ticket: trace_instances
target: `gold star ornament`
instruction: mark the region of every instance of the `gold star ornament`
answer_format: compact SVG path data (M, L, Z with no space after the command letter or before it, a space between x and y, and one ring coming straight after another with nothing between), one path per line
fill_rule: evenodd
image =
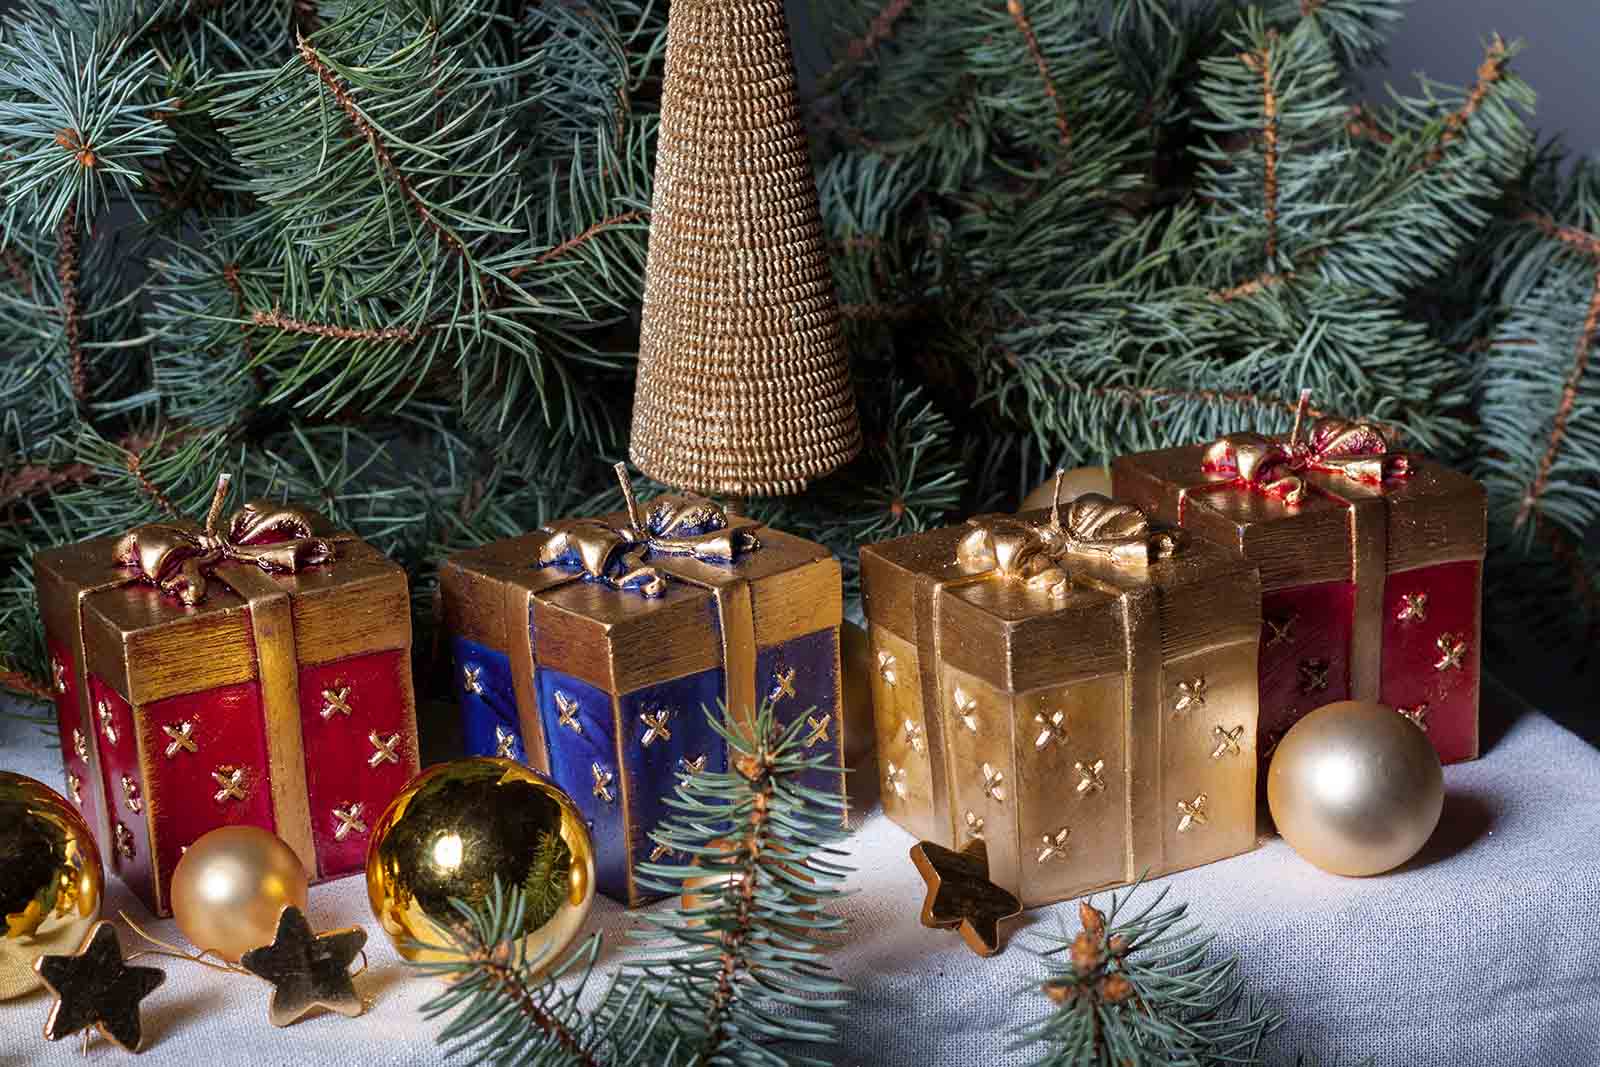
M927 891L920 918L925 927L957 929L970 950L983 957L994 956L1000 949L999 923L1022 913L1018 897L990 882L986 845L982 839L974 839L960 853L925 840L911 848L911 859L927 885Z
M93 927L78 954L69 956L42 956L34 962L34 968L56 999L45 1023L44 1037L55 1042L92 1026L131 1053L140 1051L142 1040L141 1001L164 982L165 972L153 967L127 965L115 929L109 921L100 921Z
M242 954L241 967L275 986L269 1006L269 1021L276 1027L286 1027L316 1008L323 1008L351 1018L361 1015L366 1008L354 988L350 965L362 951L368 934L359 926L316 935L302 912L291 904L281 912L274 942Z

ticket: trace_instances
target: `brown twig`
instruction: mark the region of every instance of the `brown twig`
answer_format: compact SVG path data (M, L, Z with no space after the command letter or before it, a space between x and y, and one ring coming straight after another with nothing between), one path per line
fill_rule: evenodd
M1548 214L1531 210L1523 212L1518 218L1531 224L1553 239L1583 253L1600 259L1600 238L1583 230L1562 224Z
M1600 268L1597 268L1585 319L1577 344L1573 365L1566 379L1545 452L1540 463L1537 475L1524 498L1513 526L1520 528L1535 511L1549 484L1549 477L1566 434L1568 422L1576 402L1582 381L1587 371L1597 330L1600 330Z
M1244 298L1285 283L1291 279L1293 274L1269 272L1230 288L1214 291L1209 294L1209 300L1218 303L1225 303Z
M125 468L137 481L142 491L168 515L177 516L179 512L178 508L164 492L152 482L142 468L142 459L137 449L126 448Z
M93 468L85 464L75 463L57 467L38 465L27 465L7 474L0 474L0 512L16 501L35 494L49 492L62 487L81 483L93 477Z
M1190 390L1144 387L1118 386L1100 386L1089 389L1098 395L1123 398L1130 406L1138 406L1150 401L1197 400L1208 403L1265 409L1276 409L1292 415L1299 411L1298 403L1265 396L1256 393L1207 390ZM1320 409L1308 408L1305 415L1313 419L1323 417L1326 413Z
M1381 129L1372 113L1365 106L1357 104L1351 107L1347 113L1346 130L1352 138L1365 138L1386 145L1393 143L1393 135Z
M8 669L0 669L0 687L18 694L46 702L53 701L55 694L47 683L23 671Z
M1276 31L1268 31L1266 47L1256 53L1242 53L1239 57L1246 67L1261 76L1263 105L1264 211L1267 226L1266 247L1266 258L1269 271L1274 267L1278 245L1279 149L1278 134L1279 102L1273 82L1272 69L1272 49L1277 41Z
M844 58L839 61L823 75L820 84L827 86L833 85L844 70L863 61L893 34L896 23L910 10L912 0L889 0L869 24L866 34L850 42L846 49Z
M914 318L921 309L915 304L893 305L880 303L858 304L841 304L840 313L846 319L854 321L901 321Z
M297 42L300 59L319 79L336 101L357 133L367 141L383 169L388 173L403 197L420 219L439 239L449 251L463 258L468 257L464 243L438 221L396 162L390 150L373 125L356 104L350 90L323 62L302 34Z
M69 375L73 395L80 407L87 402L87 373L84 353L81 342L82 318L78 287L79 277L79 241L76 204L70 204L62 220L59 233L58 270L61 293L61 307L66 345L69 356Z
M20 289L25 297L31 299L34 294L34 287L32 279L25 264L14 248L6 247L0 255L3 259L7 271L15 285Z
M1485 100L1493 85L1502 79L1509 56L1507 46L1497 33L1489 44L1485 58L1478 68L1475 83L1461 107L1446 117L1445 126L1438 143L1426 156L1422 166L1431 166L1440 160L1449 146L1460 139L1468 122Z
M1065 108L1052 77L1047 61L1032 25L1026 14L1021 0L1007 0L1008 11L1022 36L1043 82L1045 94L1052 104L1056 112L1056 122L1061 144L1065 147L1070 146L1072 139L1071 128Z
M507 275L513 280L518 279L533 266L543 265L568 254L578 249L603 232L614 227L640 221L648 217L646 212L639 211L631 211L596 222L575 236L566 240L537 257L532 264L526 264L513 269Z
M250 318L255 325L272 328L285 332L341 340L362 340L376 342L400 341L409 342L416 340L427 328L419 330L401 326L381 327L355 327L332 323L309 321L283 315L279 309L275 308L271 311L254 310Z
M580 1067L601 1067L600 1062L563 1023L543 1007L514 969L495 955L481 953L476 962L491 983L507 999L513 1003L519 1013L552 1038Z

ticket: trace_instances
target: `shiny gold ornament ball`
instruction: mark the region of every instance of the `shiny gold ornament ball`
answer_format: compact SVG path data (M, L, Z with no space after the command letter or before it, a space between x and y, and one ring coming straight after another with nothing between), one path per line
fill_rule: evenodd
M1426 843L1439 821L1443 800L1442 768L1432 744L1412 722L1387 706L1367 701L1344 701L1320 707L1292 727L1277 746L1267 776L1268 805L1279 832L1301 856L1332 874L1364 876L1385 872L1409 860Z
M230 962L237 962L244 953L273 942L282 910L291 904L304 912L308 895L308 875L295 852L285 842L265 829L249 826L230 826L207 832L187 848L174 871L171 886L171 901L174 918L182 934L200 950L214 952Z
M1061 503L1064 505L1088 493L1096 493L1112 498L1112 480L1108 470L1100 466L1085 466L1065 472L1062 479ZM1050 508L1054 497L1056 479L1053 474L1049 479L1028 494L1019 508L1019 512Z
M0 1001L37 989L41 982L32 964L43 955L70 955L77 952L100 913L104 878L99 853L87 823L66 799L42 783L18 774L0 771Z
M527 902L521 941L525 959L539 967L554 964L580 933L595 896L594 853L586 821L572 799L551 781L518 763L506 759L472 758L441 764L422 773L399 794L373 828L367 859L367 884L371 909L402 957L415 962L440 962L453 956L432 946L447 946L462 917L449 904L453 897L479 909L491 897L496 878L504 889L523 888Z

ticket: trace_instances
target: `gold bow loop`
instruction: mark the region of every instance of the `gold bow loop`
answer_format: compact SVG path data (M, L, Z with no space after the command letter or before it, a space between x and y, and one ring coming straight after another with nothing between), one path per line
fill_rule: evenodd
M112 550L115 563L137 569L136 578L151 583L190 607L205 601L209 579L218 565L229 560L252 564L267 572L295 573L306 567L332 562L336 555L336 540L316 532L326 523L315 513L266 501L249 501L228 518L225 530L218 532L218 525L232 476L221 474L205 524L181 521L144 524L127 532Z
M648 561L652 555L690 558L698 562L731 565L742 555L761 547L753 530L760 524L742 516L729 516L723 508L710 501L694 496L667 494L652 501L647 512L640 510L623 463L616 466L627 504L629 523L618 527L594 518L559 520L545 525L536 560L539 566L561 565L578 569L584 578L619 590L632 589L647 597L660 597L666 592L667 574Z
M1336 474L1356 482L1379 486L1391 478L1410 476L1412 463L1406 454L1390 452L1388 438L1382 429L1371 423L1330 416L1316 419L1303 441L1300 432L1310 393L1304 392L1301 397L1293 430L1287 442L1252 432L1224 436L1207 447L1203 461L1204 471L1231 475L1246 487L1295 506L1302 502L1308 489L1303 474L1312 471Z
M1066 596L1071 580L1063 564L1071 559L1104 560L1123 567L1145 566L1174 554L1181 545L1181 532L1155 529L1142 509L1094 493L1084 494L1066 506L1064 519L1059 497L1064 473L1058 471L1051 514L1047 522L1029 521L1006 515L977 516L968 521L969 529L957 544L956 562L973 577L998 578L1059 599Z

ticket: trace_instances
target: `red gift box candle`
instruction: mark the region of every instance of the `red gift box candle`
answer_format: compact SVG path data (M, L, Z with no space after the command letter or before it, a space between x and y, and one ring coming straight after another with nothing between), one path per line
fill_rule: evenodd
M1343 699L1373 700L1392 706L1426 732L1444 763L1473 759L1480 753L1478 732L1481 574L1486 542L1486 501L1481 484L1424 458L1390 451L1384 433L1374 425L1321 417L1301 436L1305 397L1294 433L1287 438L1240 433L1205 446L1176 448L1121 457L1112 466L1116 494L1243 555L1259 567L1264 598L1260 661L1260 758L1268 760L1276 742L1299 718L1320 706Z
M35 557L36 584L50 652L68 793L94 829L106 861L157 915L168 913L171 874L186 846L213 828L243 824L269 829L292 846L313 879L327 879L363 869L368 828L418 768L407 580L403 570L351 535L334 533L318 515L268 503L248 503L218 529L227 477L223 477L205 527L181 521L141 526L121 538L102 538L42 552Z

